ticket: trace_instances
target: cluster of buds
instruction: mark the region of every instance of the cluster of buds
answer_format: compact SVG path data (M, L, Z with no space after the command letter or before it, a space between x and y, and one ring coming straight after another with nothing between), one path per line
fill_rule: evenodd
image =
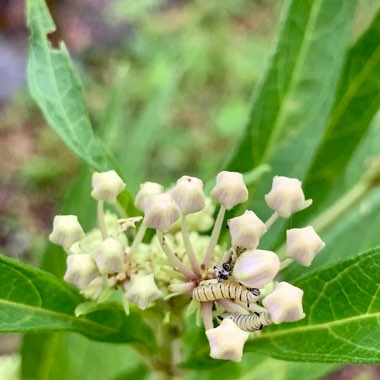
M182 176L170 190L154 182L143 183L135 199L135 205L144 216L120 216L104 211L104 202L114 204L126 185L115 171L93 174L91 195L98 201L98 228L85 234L76 216L72 215L55 216L53 230L49 237L51 241L62 246L67 253L67 270L63 279L79 288L84 296L96 302L103 302L116 287L124 290L123 302L128 313L130 302L143 310L156 300L189 294L193 297L190 308L195 305L203 319L213 358L237 361L241 360L244 343L249 338L249 332L258 330L272 323L294 322L304 317L302 302L303 291L286 282L275 282L276 277L282 266L279 256L274 252L258 249L260 239L279 217L286 218L310 205L311 201L305 199L299 180L278 176L274 178L272 188L264 198L274 213L265 223L251 210L228 220L227 225L231 239L231 247L226 249L218 244L226 212L248 200L248 191L241 173L223 171L217 175L216 183L210 194L220 205L218 213L214 222L215 207L211 198L205 195L202 181L196 177ZM316 255L325 245L312 227L287 230L286 253L288 262L293 260L308 267ZM147 244L143 239L148 228L157 232ZM224 316L220 325L214 329L214 312ZM211 236L201 234L211 229ZM245 314L244 318L236 318L238 313ZM246 325L239 324L240 319L245 321Z

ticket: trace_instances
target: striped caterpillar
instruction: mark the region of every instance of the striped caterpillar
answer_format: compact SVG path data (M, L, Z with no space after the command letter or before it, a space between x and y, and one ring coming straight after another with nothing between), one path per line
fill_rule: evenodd
M201 285L193 289L192 295L194 299L200 302L204 302L217 300L222 299L237 299L242 302L246 302L248 307L251 302L256 302L260 294L259 289L255 288L250 289L243 286L237 283L231 283L225 284L218 282L220 283L213 283L205 285Z
M231 319L240 329L245 331L252 332L260 330L265 327L266 327L272 323L270 316L267 312L263 312L259 313L255 312L251 314L227 313L217 317L221 320L227 318Z

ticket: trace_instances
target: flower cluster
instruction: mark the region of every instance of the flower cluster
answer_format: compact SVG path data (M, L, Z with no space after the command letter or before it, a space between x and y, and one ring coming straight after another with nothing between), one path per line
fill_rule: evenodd
M311 226L287 230L285 255L287 259L282 262L276 253L258 248L261 238L279 217L286 218L310 205L312 200L305 200L300 180L278 176L274 178L271 191L264 198L274 213L265 223L251 209L228 220L227 225L231 239L231 247L226 249L218 244L226 212L248 200L248 191L241 173L223 171L217 175L216 183L210 194L220 205L215 221L213 217L215 210L212 200L204 194L202 180L188 176L181 177L172 188L166 189L157 183L147 182L143 184L135 198L135 205L144 215L118 217L104 208L104 202L114 204L126 185L114 171L93 174L91 195L98 201L98 228L85 234L76 215L60 215L55 217L52 232L49 237L51 241L62 246L67 253L67 269L63 279L79 288L85 297L96 302L104 302L116 287L123 290L123 302L128 313L130 302L142 310L149 307L152 302L186 294L192 295L190 309L196 308L203 320L213 359L241 360L243 347L251 332L257 331L273 323L294 322L304 317L302 303L303 291L287 282L276 282L275 278L285 262L296 261L302 265L309 266L316 255L325 245ZM156 230L156 234L148 243L143 241L148 228ZM214 316L218 316L222 321L218 327L214 328ZM212 229L211 236L201 234Z

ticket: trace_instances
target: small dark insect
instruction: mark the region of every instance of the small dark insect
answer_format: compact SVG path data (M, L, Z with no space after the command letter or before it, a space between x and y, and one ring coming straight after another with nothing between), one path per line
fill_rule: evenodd
M228 280L229 276L229 272L225 270L225 269L218 266L214 266L213 268L215 273L216 278L220 283L223 280Z

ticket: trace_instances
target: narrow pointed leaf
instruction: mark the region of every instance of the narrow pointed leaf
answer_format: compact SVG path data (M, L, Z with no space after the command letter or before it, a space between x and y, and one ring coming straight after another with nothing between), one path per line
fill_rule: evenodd
M81 83L64 43L62 41L58 48L53 48L47 36L54 32L56 28L44 0L27 0L27 21L30 32L28 68L28 81L31 95L37 103L50 125L69 148L96 170L102 171L116 168L116 164L111 155L99 139L94 135L85 104Z
M367 135L372 119L380 108L380 12L378 12L369 28L359 39L349 51L341 77L336 99L322 142L318 148L304 185L305 192L319 204L328 194L336 182L340 180L340 177L363 138Z
M351 0L340 0L332 2L328 0L294 0L286 2L282 19L279 38L273 57L261 86L256 91L248 124L240 146L235 153L229 165L230 169L245 172L260 164L269 163L276 174L301 177L305 174L322 133L333 102L336 86L338 81L351 24L355 2Z

